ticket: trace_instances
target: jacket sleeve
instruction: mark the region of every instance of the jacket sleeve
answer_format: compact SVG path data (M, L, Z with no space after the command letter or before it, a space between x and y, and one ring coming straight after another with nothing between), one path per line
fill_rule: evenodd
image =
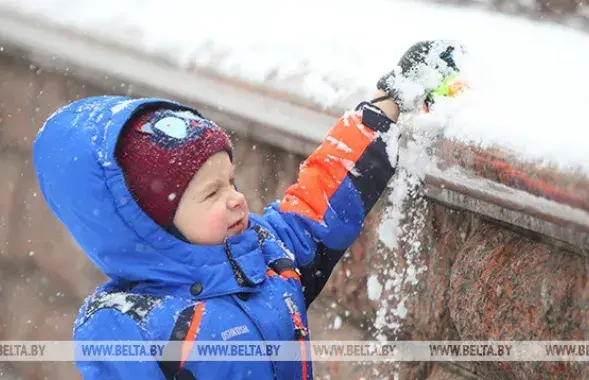
M388 182L395 172L398 150L398 127L377 108L369 103L361 103L354 112L348 112L336 122L319 148L302 163L297 182L287 189L283 199L268 206L265 210L264 217L279 237L295 255L295 263L304 274L303 268L313 268L309 273L325 273L329 274L343 253L359 235L365 218L385 189ZM318 285L306 276L309 284L302 283L306 288Z
M117 311L109 309L105 309L97 312L90 317L90 319L80 326L74 332L74 339L77 345L83 344L83 341L145 341L136 323L128 316ZM76 365L84 380L104 379L165 379L157 361L153 360L149 361L85 361L78 356L76 359Z

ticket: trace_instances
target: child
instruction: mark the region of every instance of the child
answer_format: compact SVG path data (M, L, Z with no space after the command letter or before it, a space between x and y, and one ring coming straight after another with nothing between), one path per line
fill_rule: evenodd
M231 362L186 360L195 341L305 341L309 339L306 310L327 280L335 264L359 234L364 219L385 188L395 170L398 130L396 123L399 112L420 109L427 94L457 70L453 58L453 44L442 41L417 43L406 52L396 69L380 78L374 101L361 103L354 113L344 115L331 130L322 145L302 164L297 183L290 187L281 201L269 205L262 216L249 214L245 196L234 186L233 149L227 134L193 108L159 99L133 99L106 96L84 99L68 105L49 118L34 144L34 162L41 190L49 206L89 257L110 279L83 304L74 327L74 340L178 341L183 345L176 362L137 362L94 361L76 363L85 379L165 379L252 378L307 379L312 377L311 364L304 359L298 362L274 361Z

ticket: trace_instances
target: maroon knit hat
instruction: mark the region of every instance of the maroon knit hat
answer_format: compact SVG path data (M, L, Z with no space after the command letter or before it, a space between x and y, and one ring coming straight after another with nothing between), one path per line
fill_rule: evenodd
M206 160L219 151L226 151L233 160L233 147L227 134L214 123L191 111L178 111L169 109L146 110L133 117L125 126L118 141L115 156L123 172L128 187L141 209L157 223L164 228L170 227L179 202L191 179Z

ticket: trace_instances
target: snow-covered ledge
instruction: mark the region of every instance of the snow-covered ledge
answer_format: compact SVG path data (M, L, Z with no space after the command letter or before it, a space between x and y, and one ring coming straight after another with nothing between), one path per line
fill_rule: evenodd
M0 7L0 44L18 48L29 59L47 68L55 68L65 71L106 89L119 87L125 83L128 93L143 96L160 96L174 98L200 107L212 118L228 128L257 140L271 144L294 153L305 155L311 152L322 139L339 110L335 107L327 111L317 109L277 89L256 87L208 73L180 70L164 60L122 46L118 46L36 19ZM555 201L541 198L524 191L485 178L469 169L457 172L454 166L452 170L427 167L424 176L427 196L452 207L468 210L489 218L539 234L575 253L587 255L589 248L589 213L575 201L587 188L578 194L566 194ZM445 143L457 151L470 149ZM486 157L485 151L473 154L474 158ZM545 196L541 191L535 195Z
M212 77L180 71L170 64L123 47L104 43L95 39L49 24L37 19L33 20L0 6L0 43L20 48L31 59L44 67L64 70L106 89L126 83L132 84L130 92L147 96L171 97L204 107L209 116L223 125L230 125L232 129L291 151L304 154L311 152L324 135L334 118L274 97L267 96Z

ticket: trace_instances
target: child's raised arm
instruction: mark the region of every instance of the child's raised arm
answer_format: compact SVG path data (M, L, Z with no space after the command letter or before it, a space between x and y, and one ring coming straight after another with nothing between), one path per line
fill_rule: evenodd
M379 79L373 101L361 103L355 111L346 113L336 122L319 148L306 159L301 166L297 182L287 189L283 199L268 206L263 217L295 256L295 265L301 270L307 305L318 294L334 266L344 252L359 235L365 218L380 197L394 173L397 161L399 129L396 124L399 111L410 112L422 108L427 95L441 84L444 79L458 71L454 57L455 46L448 41L424 41L414 45L407 51L393 71Z

